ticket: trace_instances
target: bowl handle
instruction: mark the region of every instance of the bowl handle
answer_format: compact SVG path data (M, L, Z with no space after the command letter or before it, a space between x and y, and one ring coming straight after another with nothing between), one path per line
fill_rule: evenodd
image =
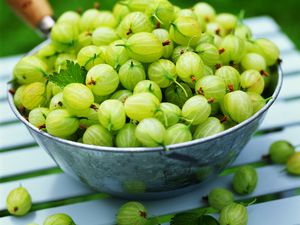
M17 14L21 17L30 25L40 31L43 35L47 36L55 22L53 18L52 19L53 13L53 11L48 1L46 0L6 0L6 1L16 13Z

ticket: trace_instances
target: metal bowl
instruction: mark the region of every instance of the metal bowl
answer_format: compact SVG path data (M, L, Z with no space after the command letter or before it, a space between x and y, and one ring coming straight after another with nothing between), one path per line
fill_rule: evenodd
M168 146L169 151L165 151L162 147L150 148L124 148L93 146L79 143L55 137L38 129L32 125L19 113L14 104L12 95L8 93L8 100L11 108L19 120L23 123L40 146L50 155L60 168L68 174L86 184L95 190L128 199L149 199L170 197L184 193L199 187L209 180L214 178L227 166L233 162L261 123L267 111L278 96L282 83L282 73L279 69L272 77L271 83L269 87L266 91L268 96L272 96L272 98L263 108L250 118L235 126L225 131L209 137L178 144ZM10 84L8 88L12 88Z

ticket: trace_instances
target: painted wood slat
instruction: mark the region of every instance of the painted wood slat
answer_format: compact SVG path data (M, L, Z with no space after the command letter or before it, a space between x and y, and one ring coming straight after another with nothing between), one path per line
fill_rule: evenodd
M259 128L261 130L283 127L283 126L292 125L296 124L300 122L300 99L296 99L298 100L284 102L286 101L279 101L275 103L277 104L272 105L265 118Z
M55 163L52 159L44 150L37 146L35 147L27 148L20 151L10 151L1 153L0 158L0 178L12 176L22 174L34 171L47 169L56 167Z
M230 167L231 166L235 166L252 163L260 161L262 158L262 156L268 154L269 147L274 141L281 140L286 140L293 144L295 146L300 144L299 134L300 132L300 125L296 126L288 127L281 131L277 132L273 132L271 133L253 137L249 142L244 148L240 154Z
M8 101L4 100L5 101L0 101L0 126L3 123L11 122L13 121L17 121L17 118L16 117L10 108L9 103L8 105Z
M6 85L7 87L7 82L3 80L2 82L0 79L0 100L5 100L7 95L6 89L7 91Z
M4 183L0 184L0 192L2 196L7 196L10 191L15 188L21 185L26 188L30 192L33 202L36 203L47 202L55 200L63 199L71 197L90 194L94 192L86 186L80 183L74 179L63 173L59 174L54 174L41 176L33 178L26 179L9 182ZM5 198L0 198L0 210L5 209Z
M299 69L300 56L300 52L298 51L290 51L283 55L283 58L282 69L285 76L292 73L300 72Z
M300 72L296 74L291 76L285 76L284 79L282 86L282 88L280 93L279 98L284 99L299 98L300 96Z
M14 65L19 61L22 56L21 54L19 55L17 55L5 57L0 58L0 80L8 81L11 76L13 69Z
M19 123L12 123L14 124L9 124L4 126L0 126L0 150L10 148L22 146L35 143L34 139L32 137L28 131L23 124Z
M262 36L266 34L270 34L281 31L280 30L280 29L276 22L275 23L274 19L269 16L262 16L258 17L248 18L244 20L245 24L249 26L255 36Z
M35 221L33 222L41 223L46 216L53 213L63 212L67 213L73 217L77 224L102 225L112 225L113 223L115 214L120 206L124 201L119 199L111 198L106 199L97 200L54 208L51 209L41 210L31 213L20 220L17 218L7 217L0 219L0 224L11 225L9 224L20 225ZM224 187L229 188L231 184L232 175L226 175L228 176L220 177L211 183L207 183L203 188L187 194L172 198L153 201L147 201L143 202L149 211L150 215L162 215L174 213L196 208L206 205L201 200L202 197L208 194L211 189L215 187ZM258 169L259 182L255 191L250 195L241 197L236 195L236 199L240 199L249 198L266 194L278 192L295 188L300 186L300 179L293 176L289 176L282 172L283 166L274 165L261 168ZM61 176L58 178L53 178L52 182L48 183L46 179L41 183L46 188L48 200L53 199L57 193L62 194L60 184L68 178L61 178L66 175L50 175L53 176ZM32 195L34 201L38 201L39 198L45 199L46 194L41 192L45 190L37 187L37 181L34 181L31 185L29 180L25 181L21 181L24 187L28 189ZM74 186L71 188L64 183L65 194L68 194L78 187L78 185ZM2 190L1 193L6 193L10 188L1 186ZM48 193L49 189L47 186L51 187L53 190ZM1 207L3 207L3 203L1 203ZM76 194L79 195L78 191Z

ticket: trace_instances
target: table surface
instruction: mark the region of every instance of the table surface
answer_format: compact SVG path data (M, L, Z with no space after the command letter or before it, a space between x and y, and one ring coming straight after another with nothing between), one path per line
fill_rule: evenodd
M100 193L96 193L69 177L61 171L47 154L38 146L24 126L17 120L9 108L6 98L6 82L10 79L14 65L20 59L21 55L4 58L0 58L0 217L0 225L23 225L34 222L41 224L48 215L56 213L67 213L73 218L77 225L113 225L117 210L125 201ZM285 139L296 145L300 145L300 54L291 41L281 30L274 20L267 16L249 18L245 21L252 29L255 37L265 37L275 42L281 49L283 62L284 82L279 98L271 108L259 129L259 135L254 135L237 159L230 167L253 163L257 166L259 180L256 190L248 196L235 196L237 200L258 198L261 202L248 206L249 220L248 225L300 225L300 178L286 174L283 166L263 163L261 159L262 155L267 153L270 143L276 140ZM143 202L152 216L163 216L207 206L201 200L213 187L221 187L230 188L232 174L228 173L219 177L201 189L174 198ZM28 189L32 197L34 210L24 217L20 218L8 216L5 210L5 203L6 197L10 190L19 186L20 184ZM162 217L164 221L167 225L169 217Z

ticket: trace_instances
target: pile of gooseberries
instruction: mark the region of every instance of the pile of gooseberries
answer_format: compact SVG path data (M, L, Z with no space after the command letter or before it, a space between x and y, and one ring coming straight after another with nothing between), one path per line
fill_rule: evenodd
M111 11L90 8L81 14L74 11L67 11L59 17L50 34L51 41L32 55L25 56L18 62L13 71L14 81L14 103L23 116L34 126L54 136L91 145L123 147L151 147L164 146L204 138L221 132L246 120L262 108L270 96L265 96L268 87L279 58L279 49L275 44L264 38L254 39L250 29L236 16L229 13L217 14L214 8L207 3L201 2L186 10L171 4L168 0L125 0L116 4ZM79 82L66 75L75 73L83 74L85 81ZM61 76L60 79L68 82L56 82L48 77ZM80 71L70 69L70 62L79 67Z

